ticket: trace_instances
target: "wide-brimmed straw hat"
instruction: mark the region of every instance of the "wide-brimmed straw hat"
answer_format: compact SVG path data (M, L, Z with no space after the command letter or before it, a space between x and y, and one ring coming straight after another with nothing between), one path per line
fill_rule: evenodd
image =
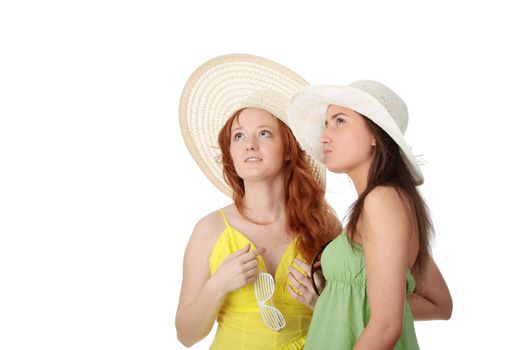
M228 119L241 109L251 107L258 108L268 111L288 125L287 110L290 99L299 89L308 86L308 82L289 69L275 62L256 56L244 54L229 54L212 59L201 66L191 75L182 92L179 109L180 126L185 143L192 156L200 168L215 186L228 196L232 196L231 189L224 179L220 148L218 142L218 134ZM324 188L325 182L325 166L307 154L315 176Z
M325 115L329 104L337 105L351 109L370 119L387 133L399 146L401 154L417 184L421 184L425 181L417 161L413 154L404 137L408 122L408 111L404 102L396 93L386 86L378 82L369 80L363 80L352 83L348 86L310 86L302 89L294 95L289 106L288 115L290 126L300 143L313 157L320 161L324 161L320 138L324 129Z

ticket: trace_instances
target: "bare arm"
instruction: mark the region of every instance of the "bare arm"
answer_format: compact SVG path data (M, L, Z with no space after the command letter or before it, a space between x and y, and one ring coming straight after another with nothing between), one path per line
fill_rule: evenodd
M175 323L177 331L177 336L180 342L188 347L194 344L210 333L218 312L226 295L230 292L254 281L257 271L257 260L256 256L264 252L264 247L249 252L250 244L227 257L213 276L211 278L208 262L215 239L210 241L210 231L217 228L217 222L209 215L196 225L185 252L183 272L183 279Z
M362 238L365 257L367 280L367 291L370 307L370 318L368 323L358 340L354 349L392 349L401 335L402 329L404 306L406 295L406 269L410 266L409 255L409 246L411 235L411 227L408 213L401 199L394 189L386 187L378 187L371 192L365 200L364 211L360 233Z
M430 259L425 274L425 278L422 291L409 296L408 300L413 316L415 320L447 320L451 317L453 305L451 295L446 283L443 277L433 259Z

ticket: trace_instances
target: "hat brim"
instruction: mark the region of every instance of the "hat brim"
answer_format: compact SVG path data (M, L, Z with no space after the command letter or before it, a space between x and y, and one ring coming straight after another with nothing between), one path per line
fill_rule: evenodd
M324 162L322 146L320 139L324 129L325 115L329 105L337 105L351 109L367 117L384 130L400 147L401 154L418 186L424 182L424 177L400 129L384 106L372 96L361 90L351 86L341 86L323 85L305 87L296 93L291 100L288 111L289 124L299 141L308 152L320 162Z
M179 107L179 122L185 144L199 167L214 185L225 194L231 197L232 193L231 189L224 179L220 148L217 140L219 132L229 118L240 109L247 107L243 102L256 91L273 91L289 100L298 90L308 85L307 81L289 69L275 62L257 56L244 54L229 54L212 59L200 66L189 78L182 92ZM323 164L311 157L310 163L319 182L324 186L325 180L325 169ZM275 115L287 124L286 115Z

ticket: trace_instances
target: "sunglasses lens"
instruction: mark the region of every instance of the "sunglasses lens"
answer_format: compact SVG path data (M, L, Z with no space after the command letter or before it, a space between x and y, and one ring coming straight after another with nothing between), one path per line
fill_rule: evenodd
M280 311L273 306L271 299L275 290L275 283L272 276L268 273L260 272L257 276L254 284L254 288L256 297L264 324L269 328L275 331L282 329L286 325L284 317ZM270 301L271 305L265 305L266 301Z
M257 276L254 285L255 290L256 298L258 302L263 303L269 300L273 296L275 287L274 281L272 276L268 273L260 272Z
M285 327L285 322L284 317L281 312L274 307L265 305L261 310L261 314L264 322L267 327L273 330L277 331Z

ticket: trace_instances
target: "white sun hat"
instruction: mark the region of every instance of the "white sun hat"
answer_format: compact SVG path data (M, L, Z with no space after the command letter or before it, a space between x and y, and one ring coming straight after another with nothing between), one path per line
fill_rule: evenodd
M233 192L223 177L223 167L221 163L221 153L218 141L218 134L229 118L242 108L253 107L268 111L288 125L287 110L291 98L295 92L308 85L308 82L292 71L279 64L261 57L244 54L229 54L212 59L200 66L189 78L182 92L179 107L179 119L181 131L186 145L192 156L200 168L213 184L224 193L231 197ZM307 154L308 159L315 177L324 188L325 182L325 166Z
M306 87L297 92L292 98L288 111L289 124L296 137L305 149L315 158L319 161L324 161L320 139L324 129L326 111L329 105L337 105L351 109L370 119L387 133L399 145L401 154L418 186L424 182L424 178L417 161L404 137L408 122L408 111L404 102L396 93L386 86L378 82L370 80L362 80L353 83L348 86L333 86L327 85Z

